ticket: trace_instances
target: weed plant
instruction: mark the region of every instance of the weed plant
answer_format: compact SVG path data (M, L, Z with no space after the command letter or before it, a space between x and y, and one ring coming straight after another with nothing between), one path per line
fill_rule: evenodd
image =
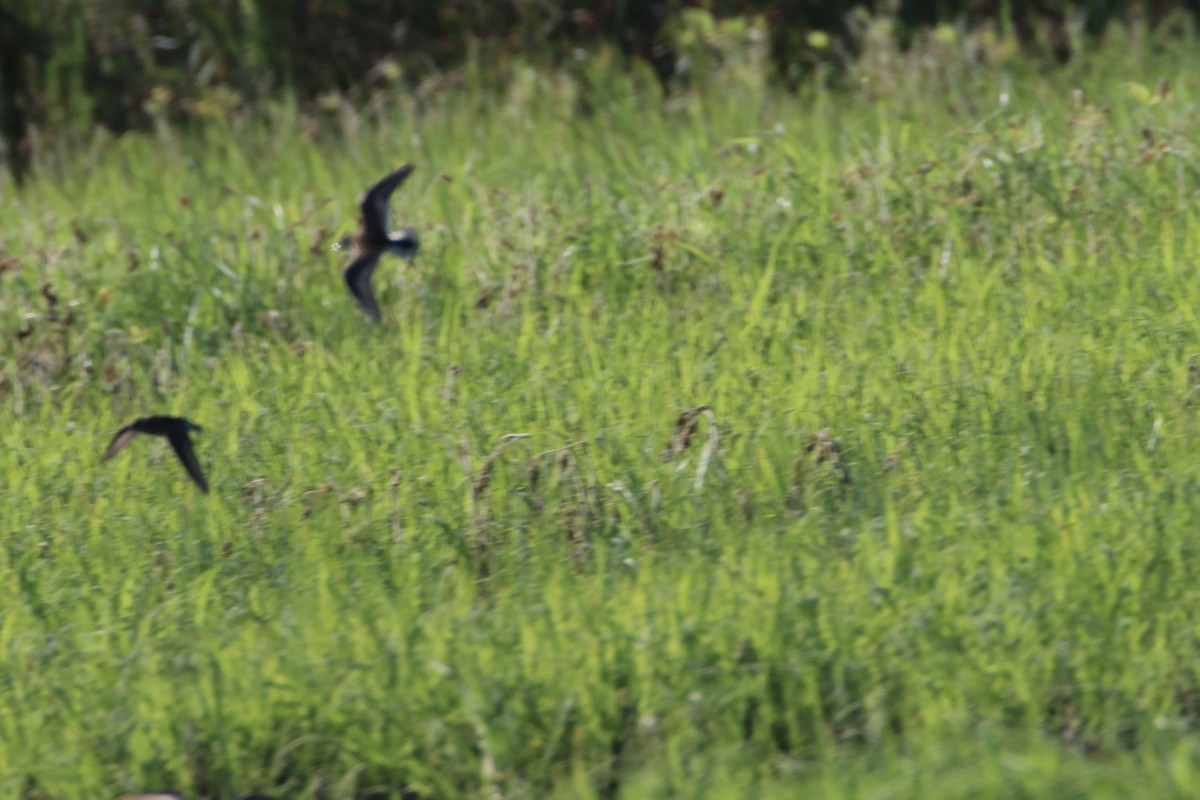
M1116 39L1101 54L1048 74L1019 63L976 68L945 42L863 62L853 93L776 93L751 70L727 70L685 94L664 99L646 74L581 81L517 66L503 95L452 88L432 99L308 117L281 101L269 121L82 142L18 193L6 183L0 231L0 396L0 797L93 798L168 786L201 798L260 791L296 798L745 797L1194 797L1200 786L1197 561L1200 556L1200 369L1196 52ZM407 160L419 169L393 199L394 217L419 229L424 247L414 264L385 259L375 276L385 322L374 326L348 296L331 243L354 226L358 193ZM213 492L200 495L163 441L144 436L107 464L98 457L121 423L151 413L184 415L206 427L194 440Z

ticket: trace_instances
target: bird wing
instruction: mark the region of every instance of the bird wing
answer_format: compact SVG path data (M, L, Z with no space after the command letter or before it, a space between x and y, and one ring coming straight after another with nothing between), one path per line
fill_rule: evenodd
M114 436L103 455L101 460L109 460L122 449L131 441L138 436L140 432L133 427L135 423L122 427Z
M362 308L377 322L381 321L382 315L374 296L371 284L371 279L380 256L380 251L372 251L360 255L354 259L344 272L345 281L350 291Z
M201 469L191 441L185 428L168 432L167 437L170 444L191 477L204 493L208 493L208 487L206 479Z
M367 191L361 202L362 223L367 240L372 244L385 242L387 238L387 226L388 204L391 194L408 176L414 169L413 164L406 164L378 182Z

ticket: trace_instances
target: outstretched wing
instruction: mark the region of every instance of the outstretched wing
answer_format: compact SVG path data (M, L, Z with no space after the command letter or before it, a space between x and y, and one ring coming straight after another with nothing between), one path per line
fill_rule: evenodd
M182 427L167 434L168 441L191 477L204 493L208 493L208 487L206 479L201 469L189 436L185 428Z
M379 260L380 251L372 251L360 255L354 259L344 272L345 281L350 291L362 308L377 322L381 321L382 315L374 296L371 284L372 275Z
M134 428L135 423L121 427L114 436L103 455L101 460L109 460L122 449L131 441L138 436L140 432Z
M368 190L361 202L362 224L367 241L373 244L385 242L387 238L387 226L388 204L391 194L408 176L414 169L413 164L406 164L377 183Z

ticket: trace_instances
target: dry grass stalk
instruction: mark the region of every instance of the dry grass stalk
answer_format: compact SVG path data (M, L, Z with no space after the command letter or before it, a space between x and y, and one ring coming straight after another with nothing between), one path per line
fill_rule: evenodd
M707 422L705 444L700 454L693 486L697 490L702 488L713 457L719 450L722 444L715 414L708 405L701 405L694 408L682 411L677 418L675 433L667 445L659 454L663 461L674 461L688 449L699 427L700 420L704 418Z
M511 433L503 436L492 451L472 483L472 500L478 500L486 491L490 484L492 470L497 459L504 451L516 441L531 438L531 434L523 433Z

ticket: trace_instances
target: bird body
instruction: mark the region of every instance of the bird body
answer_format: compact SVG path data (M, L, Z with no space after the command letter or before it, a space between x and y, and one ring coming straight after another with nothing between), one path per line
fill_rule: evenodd
M411 259L420 247L415 228L406 228L391 232L387 230L388 203L392 193L415 168L409 163L379 181L368 190L360 202L361 218L360 230L356 234L341 241L339 247L350 245L353 249L353 259L343 274L348 288L364 311L377 322L381 321L382 315L374 296L371 285L372 276L382 254L391 253L402 258Z
M111 441L102 458L107 461L140 434L145 434L166 437L172 448L192 479L204 493L208 492L207 481L201 469L188 432L199 432L203 430L200 426L181 417L161 416L151 416L140 418L118 430Z

